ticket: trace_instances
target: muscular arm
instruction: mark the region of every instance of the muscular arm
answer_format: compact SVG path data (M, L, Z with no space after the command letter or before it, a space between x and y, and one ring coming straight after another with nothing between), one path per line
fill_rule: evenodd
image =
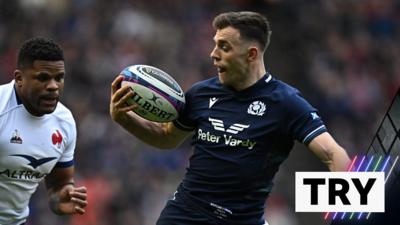
M315 155L321 159L321 161L325 163L331 171L346 171L350 162L350 160L345 150L340 146L336 142L330 134L325 132L315 138L309 143L308 147Z
M112 119L130 133L144 142L157 148L166 149L173 148L179 145L191 132L183 131L175 127L172 122L166 123L160 123L149 121L140 117L132 111L137 105L128 106L126 101L134 95L131 89L127 86L117 89L123 78L119 75L113 82L111 86L111 91L110 114Z
M45 181L46 186L48 193L49 205L52 211L56 214L84 214L87 203L86 187L75 187L73 179L74 167L60 168L54 168L50 174L46 176Z

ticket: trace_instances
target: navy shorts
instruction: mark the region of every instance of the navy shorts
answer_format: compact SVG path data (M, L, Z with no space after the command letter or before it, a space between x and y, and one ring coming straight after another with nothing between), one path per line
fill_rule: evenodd
M203 215L202 213L191 207L175 200L169 200L167 204L161 213L156 225L218 225L218 223Z
M165 207L161 213L156 225L233 225L238 224L232 221L228 221L219 219L215 217L204 211L204 208L194 205L192 201L188 200L185 196L182 191L174 193L174 199L168 201ZM249 225L253 224L262 225L260 224L268 225L267 221L258 223L253 221L243 222L243 221L239 224L243 225L244 224Z

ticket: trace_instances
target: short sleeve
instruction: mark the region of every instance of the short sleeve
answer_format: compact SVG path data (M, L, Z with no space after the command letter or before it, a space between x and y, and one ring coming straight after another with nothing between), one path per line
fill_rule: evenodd
M327 131L325 126L321 118L318 114L318 111L313 107L301 96L299 91L288 96L285 102L287 109L286 127L286 131L290 137L299 141L307 145L316 137L321 134Z
M74 121L71 121L73 122L68 125L70 126L66 126L65 131L66 132L65 145L66 146L62 155L56 165L56 167L62 168L69 167L74 165L74 153L76 145L77 133L76 129L76 125Z
M173 121L174 125L178 128L185 131L192 131L196 128L196 124L194 119L193 116L193 110L192 112L193 106L193 99L195 95L196 88L195 87L191 87L185 94L185 104L183 109L176 120Z

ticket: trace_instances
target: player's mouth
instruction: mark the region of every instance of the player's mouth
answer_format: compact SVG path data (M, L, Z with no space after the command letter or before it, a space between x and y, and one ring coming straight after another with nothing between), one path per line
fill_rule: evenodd
M58 96L54 95L54 96L52 95L50 96L44 96L40 98L41 102L45 105L50 106L55 106L57 104L58 100Z
M218 60L214 60L214 64L213 62L214 65L217 69L218 74L221 75L221 74L226 72L226 68L220 64L219 65Z
M221 74L226 72L226 68L218 66L217 67L218 74Z

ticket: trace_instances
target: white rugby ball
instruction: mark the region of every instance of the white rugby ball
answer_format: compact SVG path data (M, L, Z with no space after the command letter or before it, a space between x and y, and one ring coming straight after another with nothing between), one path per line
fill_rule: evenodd
M169 75L165 72L155 67L146 65L133 65L122 70L121 74L124 78L120 85L123 86L129 85L135 94L132 98L128 100L128 104L136 104L139 106L133 111L138 115L148 120L158 122L167 122L175 120L177 118L185 103L185 98L184 93L178 83Z

